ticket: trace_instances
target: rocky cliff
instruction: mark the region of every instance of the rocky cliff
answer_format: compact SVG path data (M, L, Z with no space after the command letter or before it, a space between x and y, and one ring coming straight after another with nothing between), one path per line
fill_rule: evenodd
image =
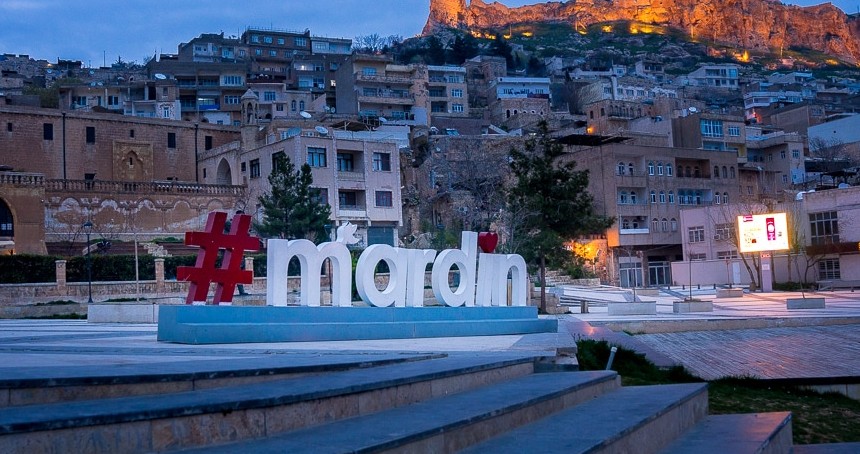
M463 29L477 29L500 28L511 24L550 21L564 21L579 29L595 23L623 20L673 27L683 30L694 39L706 39L752 51L771 51L796 47L816 50L855 64L860 63L860 20L848 16L830 3L808 7L785 5L773 0L587 0L543 3L511 8L497 2L487 3L479 0L435 0L431 0L429 16L423 34L430 34L439 27L451 27Z

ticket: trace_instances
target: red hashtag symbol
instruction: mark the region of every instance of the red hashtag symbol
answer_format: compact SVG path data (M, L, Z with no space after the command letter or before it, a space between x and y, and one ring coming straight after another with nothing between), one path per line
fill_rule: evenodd
M210 283L217 283L213 304L218 305L222 302L232 302L233 293L237 284L252 284L253 271L241 269L244 251L259 251L259 239L249 235L251 216L242 214L235 215L232 220L229 234L225 234L226 212L211 212L208 217L205 232L186 232L185 244L200 246L195 267L177 267L177 276L179 280L191 282L186 304L191 304L195 301L206 301ZM225 250L220 268L215 266L221 248Z

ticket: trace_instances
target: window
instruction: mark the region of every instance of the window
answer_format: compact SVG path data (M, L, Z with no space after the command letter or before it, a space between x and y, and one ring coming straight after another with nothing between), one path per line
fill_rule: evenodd
M94 144L96 140L95 135L95 127L89 126L85 129L86 144Z
M819 280L836 280L841 279L841 275L839 259L835 258L836 259L823 259L819 261Z
M782 176L782 180L783 184L787 184L789 182L789 178L788 175L783 174Z
M328 205L328 188L311 188L311 197L313 201L320 205Z
M655 191L653 190L651 191L650 192L650 201L652 204L656 204L657 202L657 196Z
M718 251L717 254L717 259L724 260L728 260L735 259L739 258L737 251L731 250L729 251Z
M669 231L669 223L667 219L665 218L664 217L661 221L661 230L665 232L668 231Z
M462 98L463 96L463 90L461 89L452 89L451 92L451 96L455 98Z
M240 170L242 173L246 172L246 162L241 162L240 166Z
M262 50L260 49L254 49L254 52L256 56L261 56L262 54Z
M729 202L729 194L726 192L724 192L722 196L723 204L728 204Z
M634 164L632 163L628 163L628 170L630 175L632 176L635 174L634 171Z
M677 221L675 218L672 218L670 222L671 226L671 230L672 232L676 232L678 230L678 226Z
M666 175L670 177L673 176L673 168L671 164L667 163L666 168Z
M652 176L655 175L655 167L653 162L648 162L647 166L648 168L648 174Z
M268 53L270 57L276 57L277 55L277 51L275 50L269 50Z
M236 95L225 95L224 100L225 104L230 105L236 105L240 104L240 96Z
M7 122L7 132L12 132L13 130L13 123L9 122Z
M264 93L263 100L266 101L275 101L276 97L276 93L273 91L265 91Z
M263 41L264 43L268 44L272 44L273 42L273 38L270 36L264 36Z
M119 105L119 96L111 95L110 94L107 98L108 102L108 106L113 106L115 107Z
M226 86L239 86L243 85L242 77L241 76L233 75L228 75L223 77L223 82L222 84Z
M697 253L693 254L690 254L690 261L705 261L707 258L705 253Z
M728 178L728 173L727 168L726 166L722 166L722 170L721 175L722 173L722 178L724 179Z
M273 172L278 168L279 163L283 161L285 164L286 160L286 156L284 151L280 151L272 153L271 158L271 166Z
M339 200L339 204L340 208L351 208L353 209L358 208L357 196L356 192L348 191L340 191L338 194Z
M374 152L372 157L373 161L373 171L391 171L390 154L388 153Z
M657 218L653 218L651 222L651 226L652 232L656 232L658 231L659 221Z
M785 150L781 150L780 153L780 158L785 160L787 155Z
M740 135L740 127L738 126L729 126L728 129L728 135L732 137L739 137Z
M303 37L296 37L295 39L294 37L294 42L295 46L299 47L303 47L307 46L307 39Z
M297 104L296 100L292 100L291 103L291 111L295 112L297 109Z
M205 150L209 150L213 148L213 136L207 135L204 138L204 148Z
M305 102L306 101L303 100L299 101L299 109L300 111L304 111L305 109Z
M719 241L726 240L731 240L734 236L734 225L730 223L725 223L721 224L716 224L714 228L714 239Z
M720 177L719 166L714 166L713 177L714 178L718 178Z
M669 191L668 196L668 203L670 204L674 204L675 202L675 195L673 191Z
M279 37L278 39L277 37L277 44L280 45L284 45L285 43L285 39L283 37Z
M170 131L167 135L167 148L175 149L176 147L176 134Z
M701 119L700 122L701 130L701 134L706 137L723 137L723 125L721 120L717 120Z
M624 175L625 173L625 164L626 163L620 162L617 167L617 175Z
M801 158L800 157L800 151L798 150L793 150L792 153L792 158L797 159Z
M87 106L87 97L85 96L73 96L72 99L73 108L75 107L73 106L83 107Z
M129 136L130 138L134 138L135 136L135 131L134 129L130 129L129 132Z
M307 164L312 167L327 167L326 158L326 148L308 147Z
M393 207L392 191L375 191L375 205L378 207Z
M370 67L365 67L363 68L362 69L362 75L367 76L373 76L377 74L377 72L376 68Z
M43 140L53 140L53 124L51 123L43 123Z
M834 244L839 242L839 233L837 211L829 211L827 212L813 213L809 214L811 242L812 245Z
M661 204L665 204L666 202L666 195L664 191L660 191L659 194L659 201Z
M628 199L627 192L625 191L621 191L619 197L619 202L620 204L624 204L628 203Z
M251 38L251 42L254 43L259 43L260 41L260 39L258 35L252 35Z
M664 175L664 166L662 162L658 162L657 167L657 175L660 176Z
M731 179L735 179L736 178L736 174L734 166L731 166L730 169L730 177Z
M459 103L456 103L452 104L452 112L456 113L460 113L464 112L464 105Z
M337 153L337 170L344 172L354 172L354 159L352 153Z
M261 172L260 163L259 159L254 159L249 162L250 164L250 178L258 178L261 176Z
M688 227L688 241L691 243L705 242L705 233L704 226L696 226L694 227Z

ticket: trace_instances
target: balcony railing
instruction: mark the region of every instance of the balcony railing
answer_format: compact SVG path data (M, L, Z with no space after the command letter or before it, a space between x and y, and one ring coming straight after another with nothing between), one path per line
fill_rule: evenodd
M356 73L356 81L363 82L385 83L388 84L402 84L411 85L414 81L410 78L406 77L402 77L382 75L367 75L360 73Z
M44 185L45 178L43 174L31 173L7 172L0 172L0 185L23 186L27 187L40 186Z
M144 182L107 181L97 180L73 180L49 179L44 181L46 192L67 192L72 191L106 193L126 193L149 194L155 193L176 194L225 195L242 196L245 192L245 186L221 185L206 185L186 182L166 181Z

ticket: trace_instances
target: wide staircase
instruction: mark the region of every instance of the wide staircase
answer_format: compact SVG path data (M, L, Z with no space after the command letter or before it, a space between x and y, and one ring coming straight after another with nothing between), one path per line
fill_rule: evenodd
M706 383L652 386L622 387L615 371L576 372L528 354L500 353L496 354L420 355L376 362L368 360L290 364L274 355L282 364L221 363L202 369L190 363L177 363L159 371L132 366L111 369L110 376L88 368L63 377L36 377L0 378L0 453L77 453L198 452L202 453L391 452L555 453L560 452L667 453L788 453L792 451L791 414L779 413L709 416Z

